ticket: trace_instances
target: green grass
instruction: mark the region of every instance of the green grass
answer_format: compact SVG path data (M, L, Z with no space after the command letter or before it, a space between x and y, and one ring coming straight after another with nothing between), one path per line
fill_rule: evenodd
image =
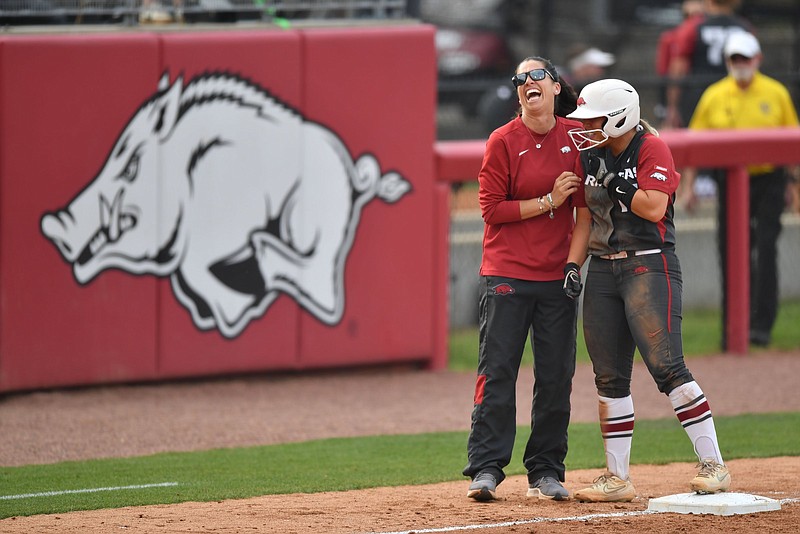
M722 327L721 322L721 313L719 309L698 309L685 312L682 323L684 354L688 358L720 353ZM800 348L800 331L797 327L800 322L800 301L783 301L781 305L773 334L773 343L769 350L795 350ZM477 364L478 344L478 328L468 328L451 332L449 359L449 369L454 370L474 370ZM584 341L581 322L578 327L577 362L589 362ZM523 365L531 364L532 359L530 343L528 341L523 358ZM765 349L751 348L754 353Z
M460 472L466 462L467 431L443 433L320 440L291 444L182 453L166 453L151 456L0 468L0 518L115 507L245 498L259 495L332 491L461 480ZM800 455L800 413L778 413L714 418L725 459ZM631 462L655 464L695 460L683 428L673 419L637 422ZM719 352L720 318L716 311L689 311L684 320L685 353L690 357ZM597 423L577 423L570 426L570 446L567 469L600 468L604 465L603 445ZM800 348L800 302L783 302L775 330L773 348L790 350ZM474 329L451 334L451 369L473 371L477 360L477 333ZM506 474L524 474L521 458L529 430L519 426L514 456ZM177 485L37 496L9 499L2 496L156 484L167 482ZM580 361L588 361L581 334L578 341ZM525 356L530 361L530 346Z
M260 495L335 491L459 480L466 480L460 473L466 462L467 431L445 433L330 439L291 444L180 453L168 453L139 457L0 468L0 496L93 488L102 488L174 482L175 486L30 497L19 499L0 499L0 517L143 505L245 498ZM800 455L800 414L780 413L714 418L725 459ZM637 421L632 456L632 463L660 464L679 461L695 462L691 446L682 428L674 419L653 421ZM604 464L603 448L597 424L577 423L570 426L570 450L566 461L568 469L601 468ZM514 457L506 473L510 475L524 474L521 457L529 429L519 426Z

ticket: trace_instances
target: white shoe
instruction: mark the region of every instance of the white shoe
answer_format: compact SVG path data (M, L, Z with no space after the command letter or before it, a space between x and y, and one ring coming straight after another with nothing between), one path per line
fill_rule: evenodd
M575 492L573 499L584 502L631 502L636 496L634 485L628 480L623 480L616 476L607 472L594 480L593 485Z
M691 489L699 494L710 494L727 491L730 487L731 483L731 477L727 466L719 463L712 459L704 459L696 466L700 468L699 473L694 477L690 483Z

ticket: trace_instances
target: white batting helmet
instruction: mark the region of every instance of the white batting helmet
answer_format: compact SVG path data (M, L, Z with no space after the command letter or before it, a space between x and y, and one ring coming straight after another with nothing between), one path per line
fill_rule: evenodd
M600 144L610 137L618 137L639 125L640 117L639 96L635 89L628 83L618 79L604 79L586 85L579 95L577 109L566 117L581 120L602 117L607 118L601 130L572 130L570 134L578 150L584 150ZM600 141L593 140L589 134L596 132L603 133L604 139Z

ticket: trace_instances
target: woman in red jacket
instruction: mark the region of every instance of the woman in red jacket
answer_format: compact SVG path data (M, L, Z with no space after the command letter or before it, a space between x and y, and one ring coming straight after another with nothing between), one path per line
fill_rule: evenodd
M571 86L563 81L550 61L540 57L529 57L520 63L512 80L521 106L519 115L490 134L479 176L479 200L485 225L480 273L480 338L477 380L468 449L468 464L462 472L473 479L466 496L479 500L496 499L496 487L505 477L503 469L511 460L516 428L515 390L521 359L529 332L532 339L535 381L531 417L531 433L523 458L529 481L528 496L562 501L570 496L563 486L572 379L575 368L577 304L562 291L563 276L574 220L570 197L579 187L579 178L573 173L577 156L567 131L580 125L563 117L575 108L576 96Z

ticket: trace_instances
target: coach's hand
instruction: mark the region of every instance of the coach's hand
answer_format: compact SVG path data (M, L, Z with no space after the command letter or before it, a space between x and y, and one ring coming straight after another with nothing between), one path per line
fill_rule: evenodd
M580 296L583 287L581 280L580 268L575 262L569 262L564 269L564 275L565 275L563 288L566 295L572 299L574 299Z

